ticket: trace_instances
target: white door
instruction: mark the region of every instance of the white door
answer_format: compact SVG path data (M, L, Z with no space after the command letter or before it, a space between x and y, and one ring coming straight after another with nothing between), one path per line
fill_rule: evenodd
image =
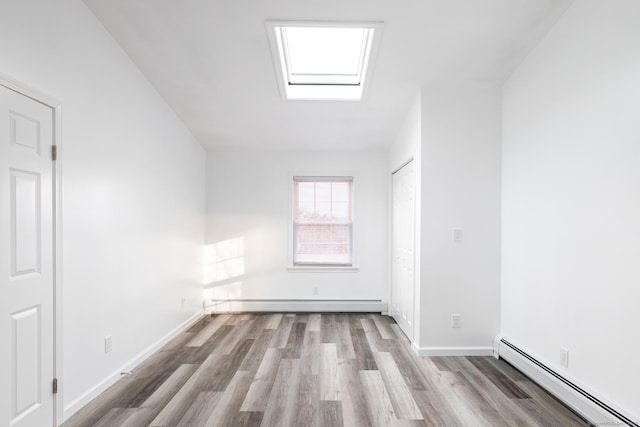
M0 427L42 427L54 425L54 398L52 388L54 368L54 314L53 309L54 289L53 266L53 188L51 147L53 143L53 109L5 87L0 85L0 343Z
M414 162L412 161L392 175L392 275L391 298L391 314L409 339L413 340L414 310L414 285L415 203L415 183Z

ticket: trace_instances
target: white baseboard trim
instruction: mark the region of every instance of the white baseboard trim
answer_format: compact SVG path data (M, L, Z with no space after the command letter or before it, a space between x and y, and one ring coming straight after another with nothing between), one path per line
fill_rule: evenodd
M420 355L420 348L417 343L412 341L411 344L411 348L416 355Z
M477 347L473 346L465 347L419 347L412 342L412 348L417 355L422 356L493 356L493 347Z
M329 300L307 299L282 299L278 300L240 299L234 300L210 300L204 310L215 313L240 312L388 312L388 304L380 300Z
M122 376L122 372L129 372L132 370L176 336L191 326L205 314L201 311L195 313L189 318L128 362L105 378L100 382L88 390L83 394L68 404L64 406L63 421L68 419L79 410L119 380Z
M546 364L523 348L504 337L500 336L496 338L494 347L498 356L512 365L591 423L595 425L611 425L640 427L640 416L629 413L583 385L565 373L554 370L550 364Z

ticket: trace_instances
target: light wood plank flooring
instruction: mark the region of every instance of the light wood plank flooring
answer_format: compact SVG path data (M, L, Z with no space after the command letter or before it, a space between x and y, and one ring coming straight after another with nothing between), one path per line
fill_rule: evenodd
M489 357L418 357L410 350L408 341L391 318L375 314L306 314L226 314L206 316L64 423L63 427L90 426L344 426L586 426L585 422L505 362Z

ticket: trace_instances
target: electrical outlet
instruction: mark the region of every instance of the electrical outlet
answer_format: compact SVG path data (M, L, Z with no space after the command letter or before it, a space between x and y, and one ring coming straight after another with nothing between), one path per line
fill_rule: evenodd
M452 328L461 328L461 315L459 314L452 314L451 317L451 324Z
M458 243L462 242L463 240L463 230L460 228L453 228L452 231L453 242Z
M313 295L319 295L319 288L318 286L314 286L313 289Z
M186 297L182 297L181 302L181 307L184 308L186 303L187 298Z
M110 335L104 338L104 350L105 354L111 352L112 348L112 336Z
M568 368L569 362L569 350L563 347L560 347L560 362L562 367Z

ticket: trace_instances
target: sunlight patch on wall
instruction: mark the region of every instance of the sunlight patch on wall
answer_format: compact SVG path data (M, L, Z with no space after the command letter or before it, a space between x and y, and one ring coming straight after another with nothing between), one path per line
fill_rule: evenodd
M205 246L205 274L204 272L205 285L215 285L215 283L225 281L229 279L236 278L245 274L245 244L244 237L237 237Z
M230 283L226 283L208 288L204 289L204 296L205 302L208 307L212 305L223 304L227 301L231 300L240 299L242 298L242 287L243 283L240 281L235 281Z

